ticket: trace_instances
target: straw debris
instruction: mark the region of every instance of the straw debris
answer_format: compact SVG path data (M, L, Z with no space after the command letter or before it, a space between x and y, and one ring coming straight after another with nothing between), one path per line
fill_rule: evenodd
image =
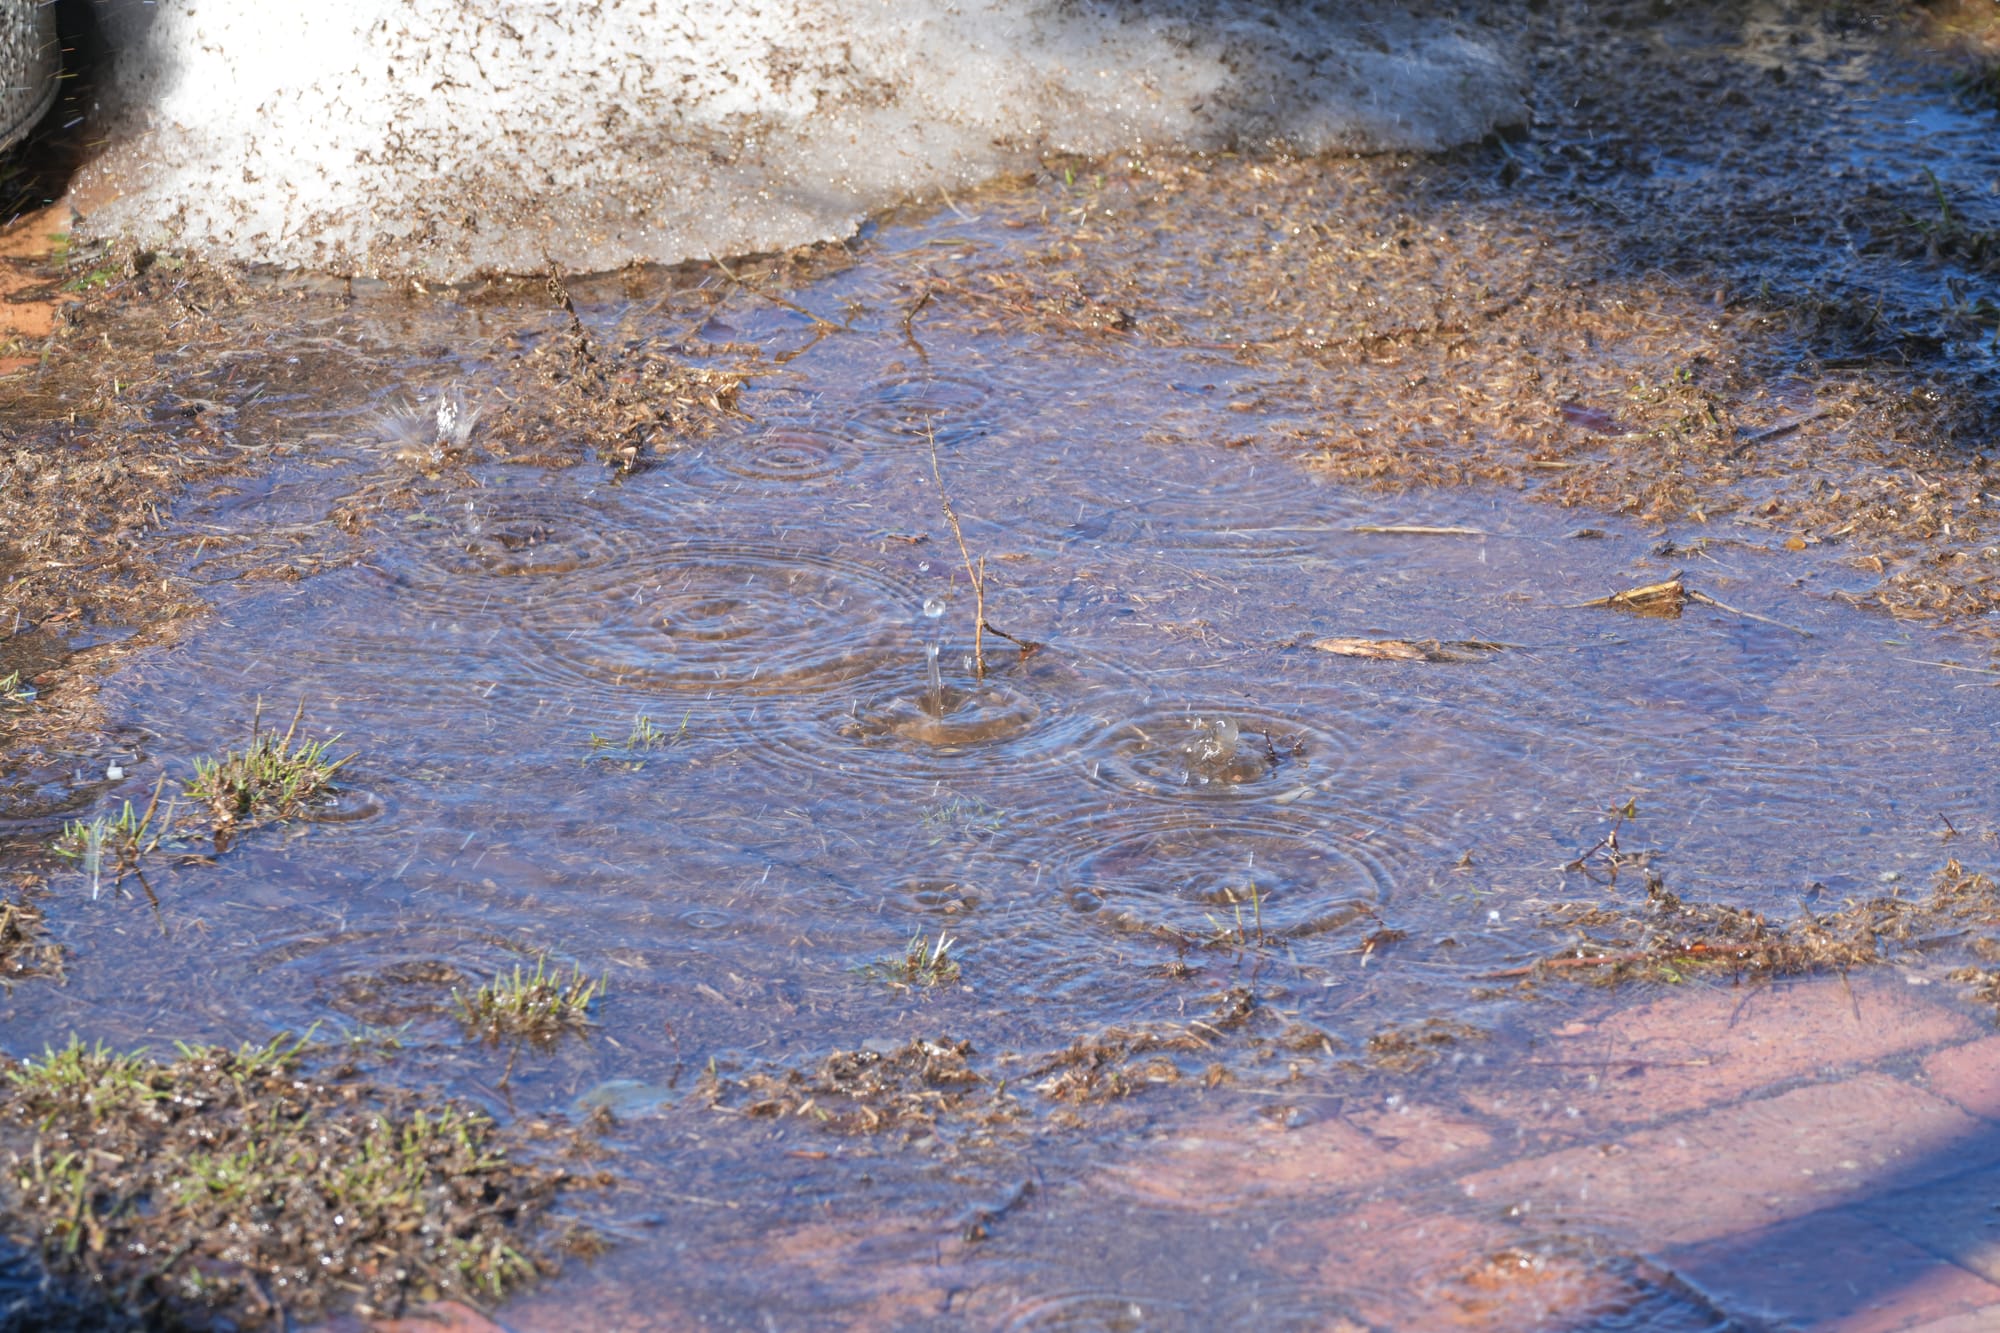
M1430 663L1461 663L1483 661L1489 656L1506 648L1504 644L1478 640L1449 641L1329 637L1316 640L1310 646L1318 651L1340 656L1386 661Z
M1795 921L1776 921L1752 909L1723 904L1688 902L1668 891L1658 875L1648 871L1645 901L1636 911L1604 906L1561 907L1552 914L1553 923L1577 932L1575 943L1561 953L1487 975L1489 979L1544 978L1567 974L1605 984L1631 979L1678 981L1703 971L1762 976L1802 975L1884 963L1909 950L1936 947L2000 930L2000 891L1988 875L1967 870L1954 858L1942 867L1929 891L1921 897L1887 896L1850 900L1831 912L1804 911Z
M842 1135L868 1135L901 1129L914 1135L930 1129L946 1116L971 1114L991 1124L1013 1118L1018 1111L1007 1092L971 1067L972 1043L941 1038L934 1040L917 1039L886 1053L867 1049L833 1052L813 1071L755 1072L739 1080L710 1079L711 1104L752 1118L803 1119Z

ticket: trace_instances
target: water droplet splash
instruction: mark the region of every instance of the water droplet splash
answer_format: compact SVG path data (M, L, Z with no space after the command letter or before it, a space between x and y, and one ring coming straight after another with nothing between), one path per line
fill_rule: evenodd
M1191 719L1195 735L1181 748L1186 762L1188 780L1204 785L1214 778L1223 777L1236 759L1241 727L1227 716L1207 719Z
M943 685L938 661L940 649L939 643L933 642L925 645L928 686L926 709L933 717L942 717L944 710L944 700Z

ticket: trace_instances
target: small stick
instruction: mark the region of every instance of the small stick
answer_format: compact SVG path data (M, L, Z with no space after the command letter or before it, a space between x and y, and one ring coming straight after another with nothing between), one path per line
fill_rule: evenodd
M1732 461L1740 457L1756 445L1792 434L1803 427L1835 415L1830 411L1819 411L1806 416L1750 433L1742 438L1741 443L1725 456Z
M732 282L780 306L803 316L824 331L839 332L852 332L849 326L835 323L821 317L812 311L785 298L764 290L738 277L719 259L711 255L710 262Z
M2000 675L2000 670L1971 666L1949 662L1903 657L1894 659L1914 664L1930 666L1952 671L1968 672L1987 675Z
M914 336L912 325L914 318L927 307L933 297L933 288L926 286L917 299L905 312L903 318L903 329L906 340L921 356L926 355L922 346Z
M1350 531L1358 534L1385 535L1470 536L1482 536L1489 535L1482 529L1464 526L1447 526L1404 524L1363 524L1352 527Z
M1807 638L1814 637L1811 631L1767 617L1731 606L1704 593L1690 589L1685 593L1688 600L1711 606L1737 616L1782 628Z
M961 528L942 479L934 430L927 425L927 438L934 475L946 518L959 548L975 597L975 671L980 678L984 677L983 636L985 625L983 593L984 557L980 560L977 571L964 541Z
M1028 657L1041 650L1045 645L1037 642L1023 640L982 620L984 630L1009 641L1017 646L1023 659Z

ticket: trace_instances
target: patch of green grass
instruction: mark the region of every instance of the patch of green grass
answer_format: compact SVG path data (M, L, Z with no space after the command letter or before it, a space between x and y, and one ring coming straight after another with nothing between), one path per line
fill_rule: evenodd
M243 751L227 751L220 758L196 759L194 780L184 785L186 796L211 810L219 835L235 826L249 826L296 817L314 800L331 791L333 777L353 756L331 759L329 752L339 736L311 742L296 737L303 714L303 703L284 734L261 732L260 721L253 721L251 742Z
M96 1117L127 1110L165 1096L150 1081L151 1064L141 1053L119 1054L100 1043L87 1047L73 1034L68 1045L60 1050L46 1047L41 1061L25 1061L6 1076L14 1091L28 1101L76 1105Z
M37 692L33 686L24 683L21 674L18 670L0 676L0 702L11 704L24 704L32 702L37 698Z
M643 714L636 715L627 737L617 740L592 732L587 743L591 754L585 760L607 758L606 751L618 751L627 756L639 755L680 744L688 737L691 715L690 711L673 732L663 731L654 724L651 718ZM628 767L635 769L643 767L643 760L628 763Z
M546 955L541 955L531 973L517 966L511 976L499 975L467 996L454 990L452 997L461 1020L468 1029L495 1041L509 1036L549 1041L567 1029L583 1029L589 1025L588 1006L605 992L605 979L590 980L578 967L566 973L559 967L550 972Z
M79 1275L121 1315L147 1327L249 1327L272 1321L271 1292L282 1293L284 1318L313 1323L351 1304L364 1316L395 1313L410 1299L495 1299L545 1270L534 1243L564 1172L512 1160L492 1120L457 1105L413 1106L392 1090L316 1071L306 1039L286 1035L235 1049L183 1044L172 1063L73 1041L11 1071L0 1091L0 1131L10 1142L11 1209L57 1269Z
M864 973L900 989L929 989L955 984L961 977L960 964L950 953L958 942L940 931L934 943L920 932L906 943L902 955L864 968Z

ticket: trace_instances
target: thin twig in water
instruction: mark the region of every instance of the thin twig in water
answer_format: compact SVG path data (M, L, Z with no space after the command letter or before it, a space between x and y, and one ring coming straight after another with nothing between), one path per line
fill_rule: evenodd
M833 332L852 332L849 326L827 320L807 308L752 284L738 277L720 260L711 255L710 262L731 282L782 307L790 310L806 318L822 330Z
M913 333L913 321L917 314L921 313L931 301L933 294L933 288L926 286L915 301L905 312L903 318L903 329L906 341L916 350L919 356L927 358L927 354Z
M1360 524L1348 529L1357 534L1380 535L1446 536L1484 536L1488 534L1482 529L1467 526L1404 524Z
M1688 600L1707 605L1734 615L1785 629L1803 637L1814 637L1811 631L1755 613L1731 606L1707 594L1693 590L1688 590L1686 595Z
M983 589L984 581L984 559L979 560L976 570L963 537L961 527L943 483L934 430L927 426L927 437L935 481L938 487L944 512L961 554L975 596L975 672L980 678L984 677L983 636L985 626Z

